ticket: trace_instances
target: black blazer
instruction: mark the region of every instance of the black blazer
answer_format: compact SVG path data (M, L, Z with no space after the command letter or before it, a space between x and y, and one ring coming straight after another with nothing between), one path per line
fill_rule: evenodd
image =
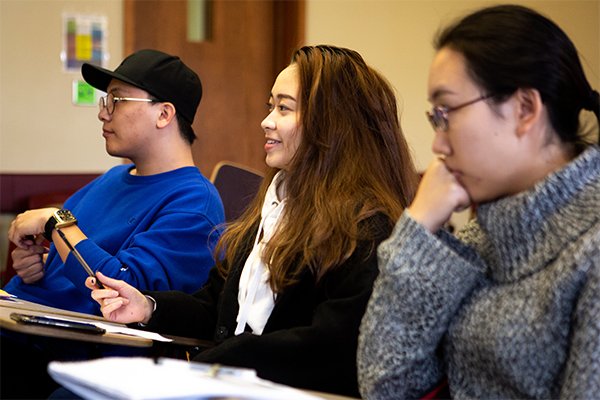
M175 291L145 292L157 301L157 307L148 325L148 329L167 334L213 340L218 344L198 354L193 361L214 363L251 368L262 378L296 387L351 396L358 396L356 365L356 354L359 326L372 290L373 283L378 273L376 248L379 243L390 235L393 223L383 215L376 215L360 223L362 229L366 229L374 240L360 242L349 259L326 274L317 285L314 274L306 271L297 284L278 295L272 312L261 335L255 335L249 332L234 336L239 305L237 300L239 279L246 259L250 252L254 237L248 238L246 247L234 263L226 280L222 279L214 267L205 286L193 295Z

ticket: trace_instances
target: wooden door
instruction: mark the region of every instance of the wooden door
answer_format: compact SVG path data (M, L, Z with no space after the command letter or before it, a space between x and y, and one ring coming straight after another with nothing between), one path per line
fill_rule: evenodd
M181 57L184 62L198 73L203 85L203 96L193 126L198 138L193 147L195 163L205 175L209 176L214 166L221 160L228 160L240 163L264 171L264 133L260 127L260 123L266 114L266 104L271 87L278 72L287 65L293 49L302 44L304 33L304 0L292 1L264 0L215 0L209 2L209 23L208 40L190 43L187 39L187 0L124 0L125 54L146 48L154 48Z

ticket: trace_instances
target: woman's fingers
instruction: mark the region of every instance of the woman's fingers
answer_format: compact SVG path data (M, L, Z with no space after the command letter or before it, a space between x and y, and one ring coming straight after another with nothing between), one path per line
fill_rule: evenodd
M90 289L93 290L97 289L96 285L95 284L95 279L91 277L87 277L85 281L85 286ZM93 298L93 295L92 296Z
M112 288L115 290L119 291L130 286L125 281L111 278L105 275L102 272L98 271L96 273L96 278L106 287Z
M123 306L123 299L121 298L117 298L115 299L105 299L102 304L101 307L101 311L105 316L109 315L113 317L111 314L116 311Z

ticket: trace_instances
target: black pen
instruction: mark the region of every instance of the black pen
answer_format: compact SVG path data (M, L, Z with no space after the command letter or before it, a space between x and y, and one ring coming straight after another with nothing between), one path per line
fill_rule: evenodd
M96 284L100 289L104 289L104 287L99 281L95 275L93 271L77 250L71 244L68 240L63 232L58 228L56 230L63 241L79 262L87 273L91 277L95 278Z

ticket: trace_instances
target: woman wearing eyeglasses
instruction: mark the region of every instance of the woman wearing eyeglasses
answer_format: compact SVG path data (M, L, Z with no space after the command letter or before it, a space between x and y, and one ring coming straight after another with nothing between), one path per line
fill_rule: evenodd
M596 398L600 389L600 149L578 133L580 112L588 109L599 119L599 94L589 86L574 46L558 26L532 10L518 6L496 6L473 13L442 32L436 42L437 53L430 68L428 90L433 109L428 115L436 133L432 149L438 155L425 173L415 198L400 218L391 237L378 248L380 271L361 329L358 357L359 380L362 394L367 399L420 398L446 378L452 398ZM476 204L477 216L455 238L441 228L453 212Z

